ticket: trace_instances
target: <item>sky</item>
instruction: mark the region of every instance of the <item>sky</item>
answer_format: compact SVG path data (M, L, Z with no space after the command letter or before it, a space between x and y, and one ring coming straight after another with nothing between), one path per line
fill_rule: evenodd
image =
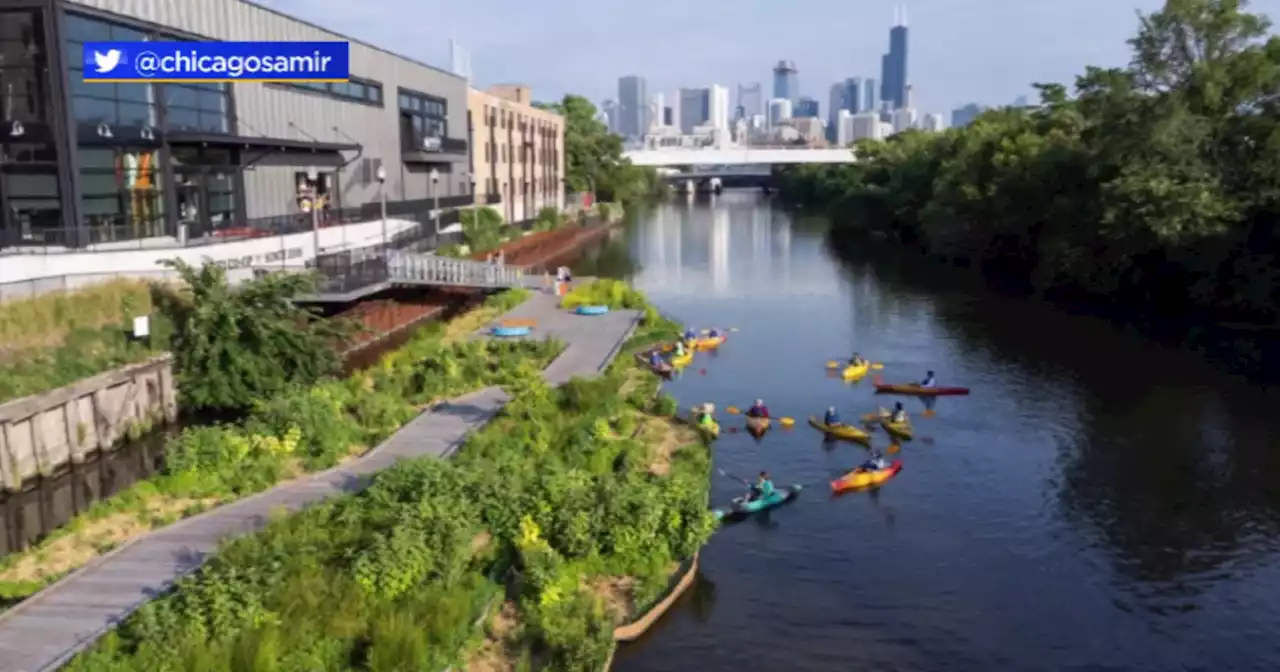
M893 0L645 0L641 2L558 0L256 0L261 3L343 34L447 69L450 39L456 40L470 49L474 86L519 82L532 87L536 100L557 99L566 93L582 94L597 103L617 96L617 78L628 74L646 77L649 91L671 94L678 88L721 84L734 91L738 84L761 83L767 97L772 89L772 65L782 58L797 62L801 92L819 100L824 112L831 83L849 76L879 77L880 57L888 48L888 34L898 3ZM970 102L991 105L1009 104L1022 94L1034 100L1033 82L1069 82L1088 65L1123 66L1130 60L1126 41L1138 28L1137 12L1158 10L1162 0L914 0L906 5L909 34L909 78L917 108L925 112L945 112ZM1254 0L1250 10L1280 19L1280 0Z

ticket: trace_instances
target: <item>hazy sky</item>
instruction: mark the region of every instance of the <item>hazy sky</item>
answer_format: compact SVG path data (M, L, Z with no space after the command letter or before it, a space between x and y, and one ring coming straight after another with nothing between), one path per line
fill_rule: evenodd
M557 98L567 92L583 94L596 102L617 96L617 77L632 73L648 78L650 93L711 84L761 83L770 96L772 64L783 57L797 62L802 93L819 99L825 114L830 83L848 76L879 76L880 55L886 51L896 3L891 0L644 0L640 1L524 0L258 0L273 7L347 35L446 68L451 38L470 48L476 85L517 82L531 86L537 99ZM919 109L944 112L968 102L1004 105L1020 95L1032 96L1031 81L1069 81L1088 64L1118 66L1128 62L1127 38L1137 29L1136 11L1158 10L1162 0L915 0L907 5L910 46L909 77ZM1280 19L1280 0L1257 0L1251 9Z

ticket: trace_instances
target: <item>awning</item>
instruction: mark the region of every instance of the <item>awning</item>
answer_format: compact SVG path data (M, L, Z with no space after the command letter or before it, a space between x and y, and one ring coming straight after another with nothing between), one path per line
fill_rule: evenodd
M307 140L230 135L225 134L178 131L171 131L166 135L170 144L197 144L201 145L278 152L335 153L347 151L358 151L362 148L359 144L343 143L335 143Z

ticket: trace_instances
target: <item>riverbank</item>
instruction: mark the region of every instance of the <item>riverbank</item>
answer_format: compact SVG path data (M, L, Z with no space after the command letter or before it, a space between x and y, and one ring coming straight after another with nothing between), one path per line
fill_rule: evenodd
M341 660L363 660L360 666L435 669L502 656L511 663L527 659L560 670L597 670L613 648L613 627L667 588L668 576L703 543L714 525L706 509L710 457L686 426L669 421L675 403L664 397L655 402L657 380L624 356L593 380L570 377L602 368L618 351L675 334L676 326L649 320L627 344L598 349L599 333L632 313L620 311L598 319L557 311L545 317L549 332L590 325L596 340L572 344L540 377L531 366L521 367L507 388L510 398L495 422L473 433L452 460L412 459L376 476L367 490L271 523L262 533L235 541L174 592L144 607L71 669L137 669L179 656L223 668L246 653L297 662L310 670ZM496 590L508 590L509 609L516 608L522 626L477 648L466 645L478 634L470 625ZM480 408L497 408L507 396L495 390L473 395L457 407L478 423L488 419ZM0 642L23 615L21 606L0 619ZM500 586L493 581L511 568L521 575L518 585ZM195 627L211 635L196 641L187 636ZM524 317L537 308L531 302L511 316ZM223 612L221 594L240 606ZM336 618L350 625L335 633Z
M465 341L477 327L525 301L531 294L525 290L514 290L491 298L485 305L449 324L423 330L401 349L384 357L381 367L262 402L242 423L195 427L182 433L166 446L162 475L135 484L123 492L101 501L32 548L0 558L0 596L10 601L28 596L110 550L171 523L258 492L308 473L325 470L364 454L415 415L438 401L503 381L506 374L526 360L544 366L560 351L555 343L502 343Z

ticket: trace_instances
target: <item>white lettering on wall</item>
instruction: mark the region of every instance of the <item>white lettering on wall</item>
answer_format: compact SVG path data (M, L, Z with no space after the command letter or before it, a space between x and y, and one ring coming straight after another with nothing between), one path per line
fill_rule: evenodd
M260 265L265 265L303 257L303 249L299 247L257 255L249 255L213 261L216 265L225 270L233 270L247 268Z

